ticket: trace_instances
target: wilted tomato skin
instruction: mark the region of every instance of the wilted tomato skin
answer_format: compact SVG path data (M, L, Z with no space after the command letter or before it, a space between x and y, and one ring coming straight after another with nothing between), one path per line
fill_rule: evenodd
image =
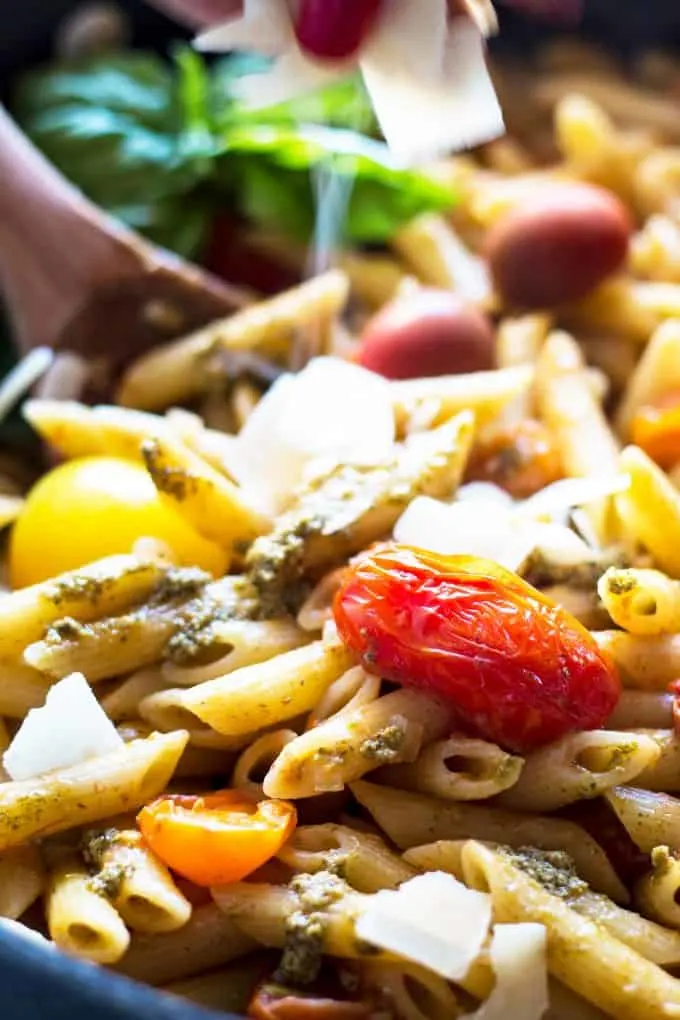
M453 703L463 727L514 752L524 753L571 732L598 728L605 723L619 699L620 684L616 669L579 622L517 576L490 561L468 556L445 557L393 543L378 546L354 561L334 601L334 617L342 640L359 655L365 669L390 681L440 695Z

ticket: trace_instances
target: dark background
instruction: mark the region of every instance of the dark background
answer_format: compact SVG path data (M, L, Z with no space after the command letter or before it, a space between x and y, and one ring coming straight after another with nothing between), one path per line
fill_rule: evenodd
M91 965L74 962L55 951L45 950L4 931L0 925L0 1020L179 1020L207 1020L217 1016L111 975ZM650 45L680 50L680 0L589 0L579 34L592 37L625 54ZM5 88L13 75L31 63L48 57L54 30L65 13L77 6L70 0L0 0L0 87ZM139 46L160 46L181 34L181 30L137 0L118 0L119 6L133 15L135 26L134 43ZM502 12L503 33L494 45L502 49L531 47L553 29Z

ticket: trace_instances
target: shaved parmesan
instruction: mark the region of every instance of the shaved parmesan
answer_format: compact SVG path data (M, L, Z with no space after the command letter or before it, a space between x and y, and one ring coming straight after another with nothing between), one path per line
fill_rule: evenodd
M548 981L546 955L546 930L544 925L531 923L499 924L495 926L489 952L490 959L496 976L496 984L489 998L472 1014L468 1014L461 1020L538 1020L545 1015L549 1007Z
M356 935L368 943L421 965L449 980L461 980L480 954L491 923L491 901L489 895L469 889L452 876L443 872L430 872L404 882L397 891L383 890L370 897L369 904L356 921Z
M464 6L468 16L449 19L447 0L391 0L389 16L381 19L356 59L387 143L402 164L432 160L453 150L479 145L503 134L503 116L485 62L484 36L495 29L495 21L489 0L467 0ZM201 34L194 43L201 50L224 51L249 49L275 58L273 66L264 73L249 76L238 83L240 98L253 108L272 106L323 86L352 68L352 62L335 65L319 64L302 51L295 40L288 0L244 0L243 15Z
M615 475L602 478L567 478L553 483L541 490L518 506L518 514L535 519L544 518L564 517L574 507L584 506L624 491L628 488L630 483L626 475Z
M232 446L228 460L228 469L267 512L276 513L284 507L293 490L302 483L311 465L323 461L368 464L380 463L394 455L395 421L389 383L378 375L343 360L330 357L315 358L300 374L282 376L257 405Z
M73 673L54 685L47 694L45 705L29 712L3 757L4 769L13 780L29 779L59 768L66 768L116 750L124 744L122 739L96 699L84 676L79 673Z

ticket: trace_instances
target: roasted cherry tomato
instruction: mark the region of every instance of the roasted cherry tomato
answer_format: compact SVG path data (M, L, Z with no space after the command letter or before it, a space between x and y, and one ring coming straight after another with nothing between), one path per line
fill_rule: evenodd
M631 441L642 449L657 463L666 470L672 468L680 459L680 391L673 390L661 397L652 405L642 406L635 415L631 424Z
M382 4L382 0L301 0L295 30L300 47L314 58L331 61L348 60L356 54L376 23Z
M334 600L334 616L342 640L359 655L365 669L390 681L442 695L454 706L463 727L520 754L552 741L569 732L597 728L605 723L619 699L620 683L615 667L579 622L515 574L490 561L468 556L446 557L396 544L382 544L355 560Z
M257 989L248 1007L247 1016L255 1020L367 1020L376 1015L369 1004L360 1002L343 1001L316 996L284 991L280 994L269 984Z
M472 453L466 473L467 481L482 481L494 483L517 499L527 498L546 486L563 477L560 458L552 438L546 428L537 421L526 420L519 423L500 427L476 445Z
M168 867L199 886L212 886L240 881L255 871L276 854L294 830L297 821L295 807L286 801L258 800L242 791L225 790L204 796L171 795L163 796L141 810L137 819L141 831L149 846Z
M66 462L43 476L29 493L26 504L12 531L9 556L10 578L13 588L36 583L104 556L130 552L136 540L142 537L151 537L165 542L183 565L201 567L220 577L227 565L226 555L219 547L203 538L172 508L164 504L144 467L133 462L111 457L87 457Z

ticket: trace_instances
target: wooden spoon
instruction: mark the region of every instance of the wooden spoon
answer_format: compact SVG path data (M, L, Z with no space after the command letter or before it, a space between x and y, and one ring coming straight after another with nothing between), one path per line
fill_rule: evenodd
M65 352L71 351L86 359L90 368L88 396L105 398L121 369L136 356L153 347L228 315L248 302L247 293L227 285L171 253L154 246L103 213L77 190L40 154L0 106L0 288L13 321L17 345L22 353L41 345Z

